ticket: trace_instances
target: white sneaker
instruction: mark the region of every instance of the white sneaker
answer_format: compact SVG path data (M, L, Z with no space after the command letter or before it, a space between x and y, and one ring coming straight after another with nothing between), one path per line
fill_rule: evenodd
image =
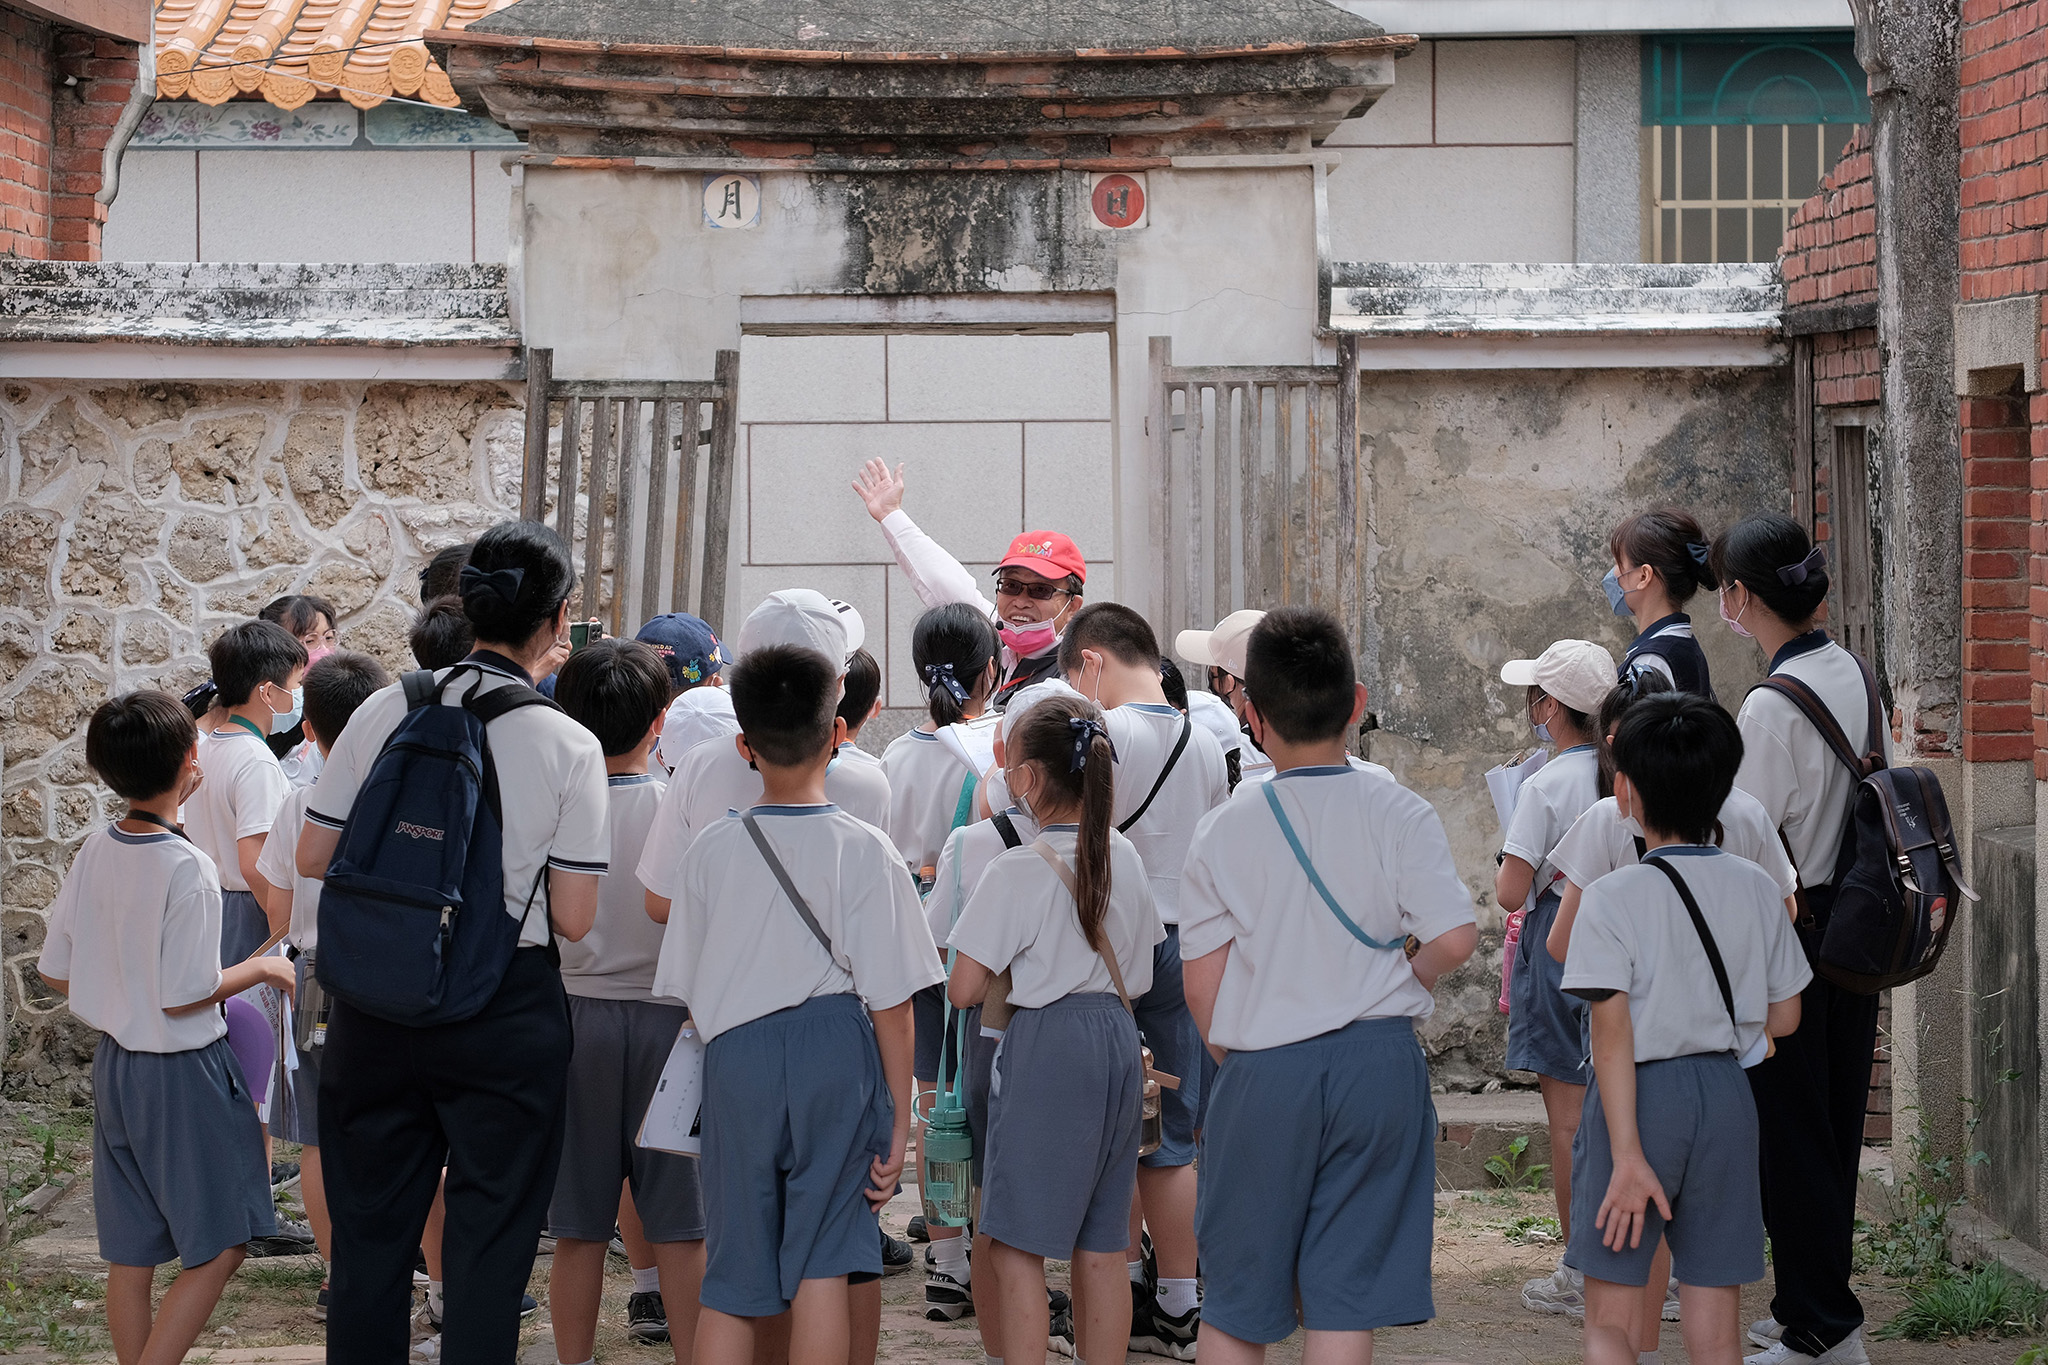
M1522 1300L1526 1308L1535 1312L1560 1314L1582 1319L1585 1311L1584 1278L1583 1273L1567 1266L1560 1260L1551 1275L1526 1281L1522 1290Z
M1744 1365L1869 1365L1869 1359L1863 1343L1861 1330L1859 1329L1849 1337L1815 1357L1794 1349L1781 1339L1765 1351L1744 1357Z
M1668 1281L1666 1297L1661 1312L1661 1320L1669 1322L1677 1322L1681 1320L1681 1311L1678 1284L1674 1276Z
M1781 1341L1785 1326L1773 1317L1767 1317L1748 1324L1747 1335L1749 1341L1760 1348L1767 1349Z
M425 1338L411 1346L409 1353L410 1361L421 1362L427 1365L440 1360L441 1336L437 1333Z

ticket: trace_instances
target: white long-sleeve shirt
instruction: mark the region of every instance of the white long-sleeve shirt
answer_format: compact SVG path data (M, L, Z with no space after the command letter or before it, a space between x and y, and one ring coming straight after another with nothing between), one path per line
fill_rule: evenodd
M918 526L900 507L879 523L898 563L927 609L955 602L973 603L993 619L996 605L983 593L973 574ZM1021 658L1006 645L1000 647L999 658L1004 677L1010 677ZM1057 640L1039 654L1057 650Z

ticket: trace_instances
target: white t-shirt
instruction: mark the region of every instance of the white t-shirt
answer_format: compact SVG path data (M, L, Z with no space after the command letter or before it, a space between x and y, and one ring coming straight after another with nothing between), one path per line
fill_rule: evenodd
M201 1009L174 1018L163 1010L208 998L220 987L221 888L212 862L193 844L168 831L136 836L111 827L86 837L51 907L39 967L46 976L68 982L71 1013L133 1052L172 1053L207 1047L227 1029L218 1009Z
M1006 969L1013 973L1009 1002L1019 1008L1041 1008L1075 993L1114 993L1116 987L1102 958L1081 933L1075 900L1059 877L1038 852L1027 846L998 853L975 888L948 938L949 945L997 974ZM1111 891L1101 928L1133 1002L1152 987L1153 947L1165 939L1165 927L1157 912L1145 868L1130 841L1112 830L1109 838ZM1077 837L1074 825L1047 826L1041 836L1073 870Z
M271 885L291 894L289 941L302 952L315 951L317 944L318 901L323 881L299 876L296 865L296 850L313 788L307 786L292 789L279 809L278 817L263 845L257 861L257 871Z
M1207 1041L1232 1050L1262 1050L1313 1038L1369 1017L1428 1018L1435 1004L1400 949L1374 949L1354 938L1317 893L1287 842L1262 787L1211 813L1200 825L1186 865L1181 926L1182 959L1191 961L1230 945ZM1427 801L1396 782L1333 766L1289 769L1270 784L1324 884L1360 930L1383 942L1399 943L1410 933L1425 943L1475 920L1472 896L1458 877L1441 821Z
M913 872L936 865L940 850L954 826L964 788L967 793L968 821L973 821L973 786L978 777L936 733L913 728L891 742L880 759L888 781L890 797L885 829Z
M1598 758L1593 746L1585 745L1561 751L1522 784L1504 840L1504 853L1524 859L1536 871L1531 890L1532 898L1543 893L1560 874L1550 860L1552 851L1578 818L1597 801Z
M1628 993L1637 1063L1697 1054L1748 1053L1762 1039L1768 1005L1797 996L1812 976L1776 882L1752 862L1715 849L1667 846L1661 850L1691 889L1723 960L1734 1001L1736 1023L1732 1023L1704 948L1684 904L1664 873L1652 866L1630 866L1609 874L1585 889L1561 978L1564 991L1613 990Z
M1774 825L1783 829L1805 886L1832 885L1850 798L1858 782L1810 722L1789 699L1763 688L1750 692L1736 719L1746 748L1735 784L1757 798ZM1772 674L1795 677L1819 695L1859 754L1869 750L1869 702L1857 658L1817 630L1788 643L1773 662ZM1887 762L1893 755L1892 742L1888 727L1879 736Z
M730 814L699 832L682 859L654 982L654 994L686 1002L706 1043L727 1030L822 995L858 993L871 1011L890 1009L944 978L936 947L922 916L914 884L884 831L829 804L820 806L754 806L751 811L835 950L830 958L792 906L738 814Z
M610 865L620 871L604 879L592 928L579 942L558 941L564 990L570 995L608 1000L645 1000L650 998L664 930L646 914L644 893L637 880L624 871L636 864L666 786L659 778L646 774L608 776Z
M926 918L936 943L945 943L967 902L995 858L1007 848L992 818L965 826L953 833L939 854L933 886L924 902ZM1014 805L1003 812L1024 845L1037 838L1037 826Z
M544 868L601 876L608 870L607 798L603 751L594 735L553 706L525 706L489 722L488 731L503 816L502 864L505 911L523 923L520 946L544 946L550 938L545 909L546 888L534 892ZM361 705L331 749L306 811L306 821L330 829L342 829L362 784L408 708L401 684L372 693ZM443 704L456 704L473 689L486 692L523 680L495 665L462 665L467 675L444 695ZM436 680L445 680L452 669L439 671ZM528 915L529 896L536 902Z
M293 789L309 787L316 781L324 761L317 745L310 738L297 746L279 761L281 769Z
M1140 820L1126 834L1145 864L1160 919L1170 925L1178 923L1181 874L1197 825L1208 812L1228 800L1231 793L1223 751L1201 725L1193 725L1184 751ZM1114 788L1113 823L1121 826L1145 802L1188 720L1170 704L1128 703L1105 712L1105 723L1117 757Z
M760 776L739 753L732 738L707 740L681 755L646 838L636 869L637 880L649 891L672 901L676 898L682 860L699 833L721 821L729 812L745 810L761 802L764 792ZM829 801L858 820L883 827L888 817L890 787L881 765L842 756L828 764L824 790Z
M1391 770L1354 755L1346 755L1346 765L1351 769L1391 781L1396 780ZM1242 777L1237 791L1232 798L1245 793L1246 788L1272 779L1275 772L1268 759L1267 765L1255 775ZM1252 797L1263 803L1264 798L1253 792Z
M1609 796L1595 803L1574 824L1549 855L1555 868L1582 890L1604 875L1637 863L1635 837L1621 823L1615 798ZM1733 788L1718 814L1723 836L1719 847L1764 869L1780 885L1783 897L1791 897L1797 889L1797 878L1777 833L1760 804L1740 788Z
M241 724L230 722L212 732L199 732L199 760L205 779L183 806L180 817L188 838L215 863L223 891L249 891L238 857L238 839L270 832L290 786L281 767L265 741Z
M1210 734L1218 743L1219 749L1225 753L1246 748L1245 737L1235 714L1227 703L1213 693L1192 687L1188 693L1188 714L1195 724Z

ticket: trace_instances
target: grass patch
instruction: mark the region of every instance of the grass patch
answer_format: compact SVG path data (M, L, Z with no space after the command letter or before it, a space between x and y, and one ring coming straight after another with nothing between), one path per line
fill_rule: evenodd
M1530 1140L1527 1134L1522 1134L1513 1139L1504 1151L1486 1159L1484 1169L1504 1189L1510 1191L1536 1191L1541 1189L1544 1177L1550 1168L1547 1163L1525 1163Z
M303 1257L246 1261L238 1272L239 1277L260 1288L293 1291L318 1290L326 1273L318 1261Z
M2003 1337L2029 1335L2039 1330L2048 1304L2048 1292L1993 1262L1959 1273L1937 1277L1907 1290L1907 1307L1874 1334L1881 1339L1935 1340L1983 1335Z
M39 1277L25 1275L17 1261L10 1257L0 1268L0 1353L37 1347L69 1358L109 1347L104 1330L104 1283L90 1277L62 1273Z
M1508 1225L1504 1234L1509 1241L1524 1244L1554 1243L1562 1240L1560 1220L1553 1216L1525 1216L1516 1219Z

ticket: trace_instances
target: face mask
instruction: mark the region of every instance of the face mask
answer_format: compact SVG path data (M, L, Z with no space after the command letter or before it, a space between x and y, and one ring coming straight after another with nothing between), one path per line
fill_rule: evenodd
M1633 815L1618 815L1618 822L1623 831L1633 839L1646 838L1644 830L1637 818Z
M1754 638L1751 631L1741 623L1740 618L1746 610L1747 602L1742 610L1732 617L1727 612L1725 590L1718 597L1718 612L1721 618L1736 635L1746 638Z
M1626 602L1626 593L1619 581L1618 570L1611 567L1604 577L1601 584L1614 615L1621 618L1631 617L1632 613Z
M331 646L322 645L308 648L308 667L334 652Z
M1011 779L1011 770L1002 770L1003 786L1008 789L1010 804L1014 804L1026 817L1037 823L1036 818L1026 795L1016 789ZM991 791L991 804L993 804L995 793L992 786Z
M1549 744L1553 742L1552 736L1547 725L1543 723L1534 723L1533 728L1533 733L1540 743Z
M1055 643L1058 637L1054 626L1050 621L1024 627L1001 626L998 633L1003 644L1019 657L1028 657L1041 652Z
M291 690L292 705L287 712L278 712L273 710L270 723L270 733L274 735L286 733L294 728L300 723L303 704L303 687L296 687Z

